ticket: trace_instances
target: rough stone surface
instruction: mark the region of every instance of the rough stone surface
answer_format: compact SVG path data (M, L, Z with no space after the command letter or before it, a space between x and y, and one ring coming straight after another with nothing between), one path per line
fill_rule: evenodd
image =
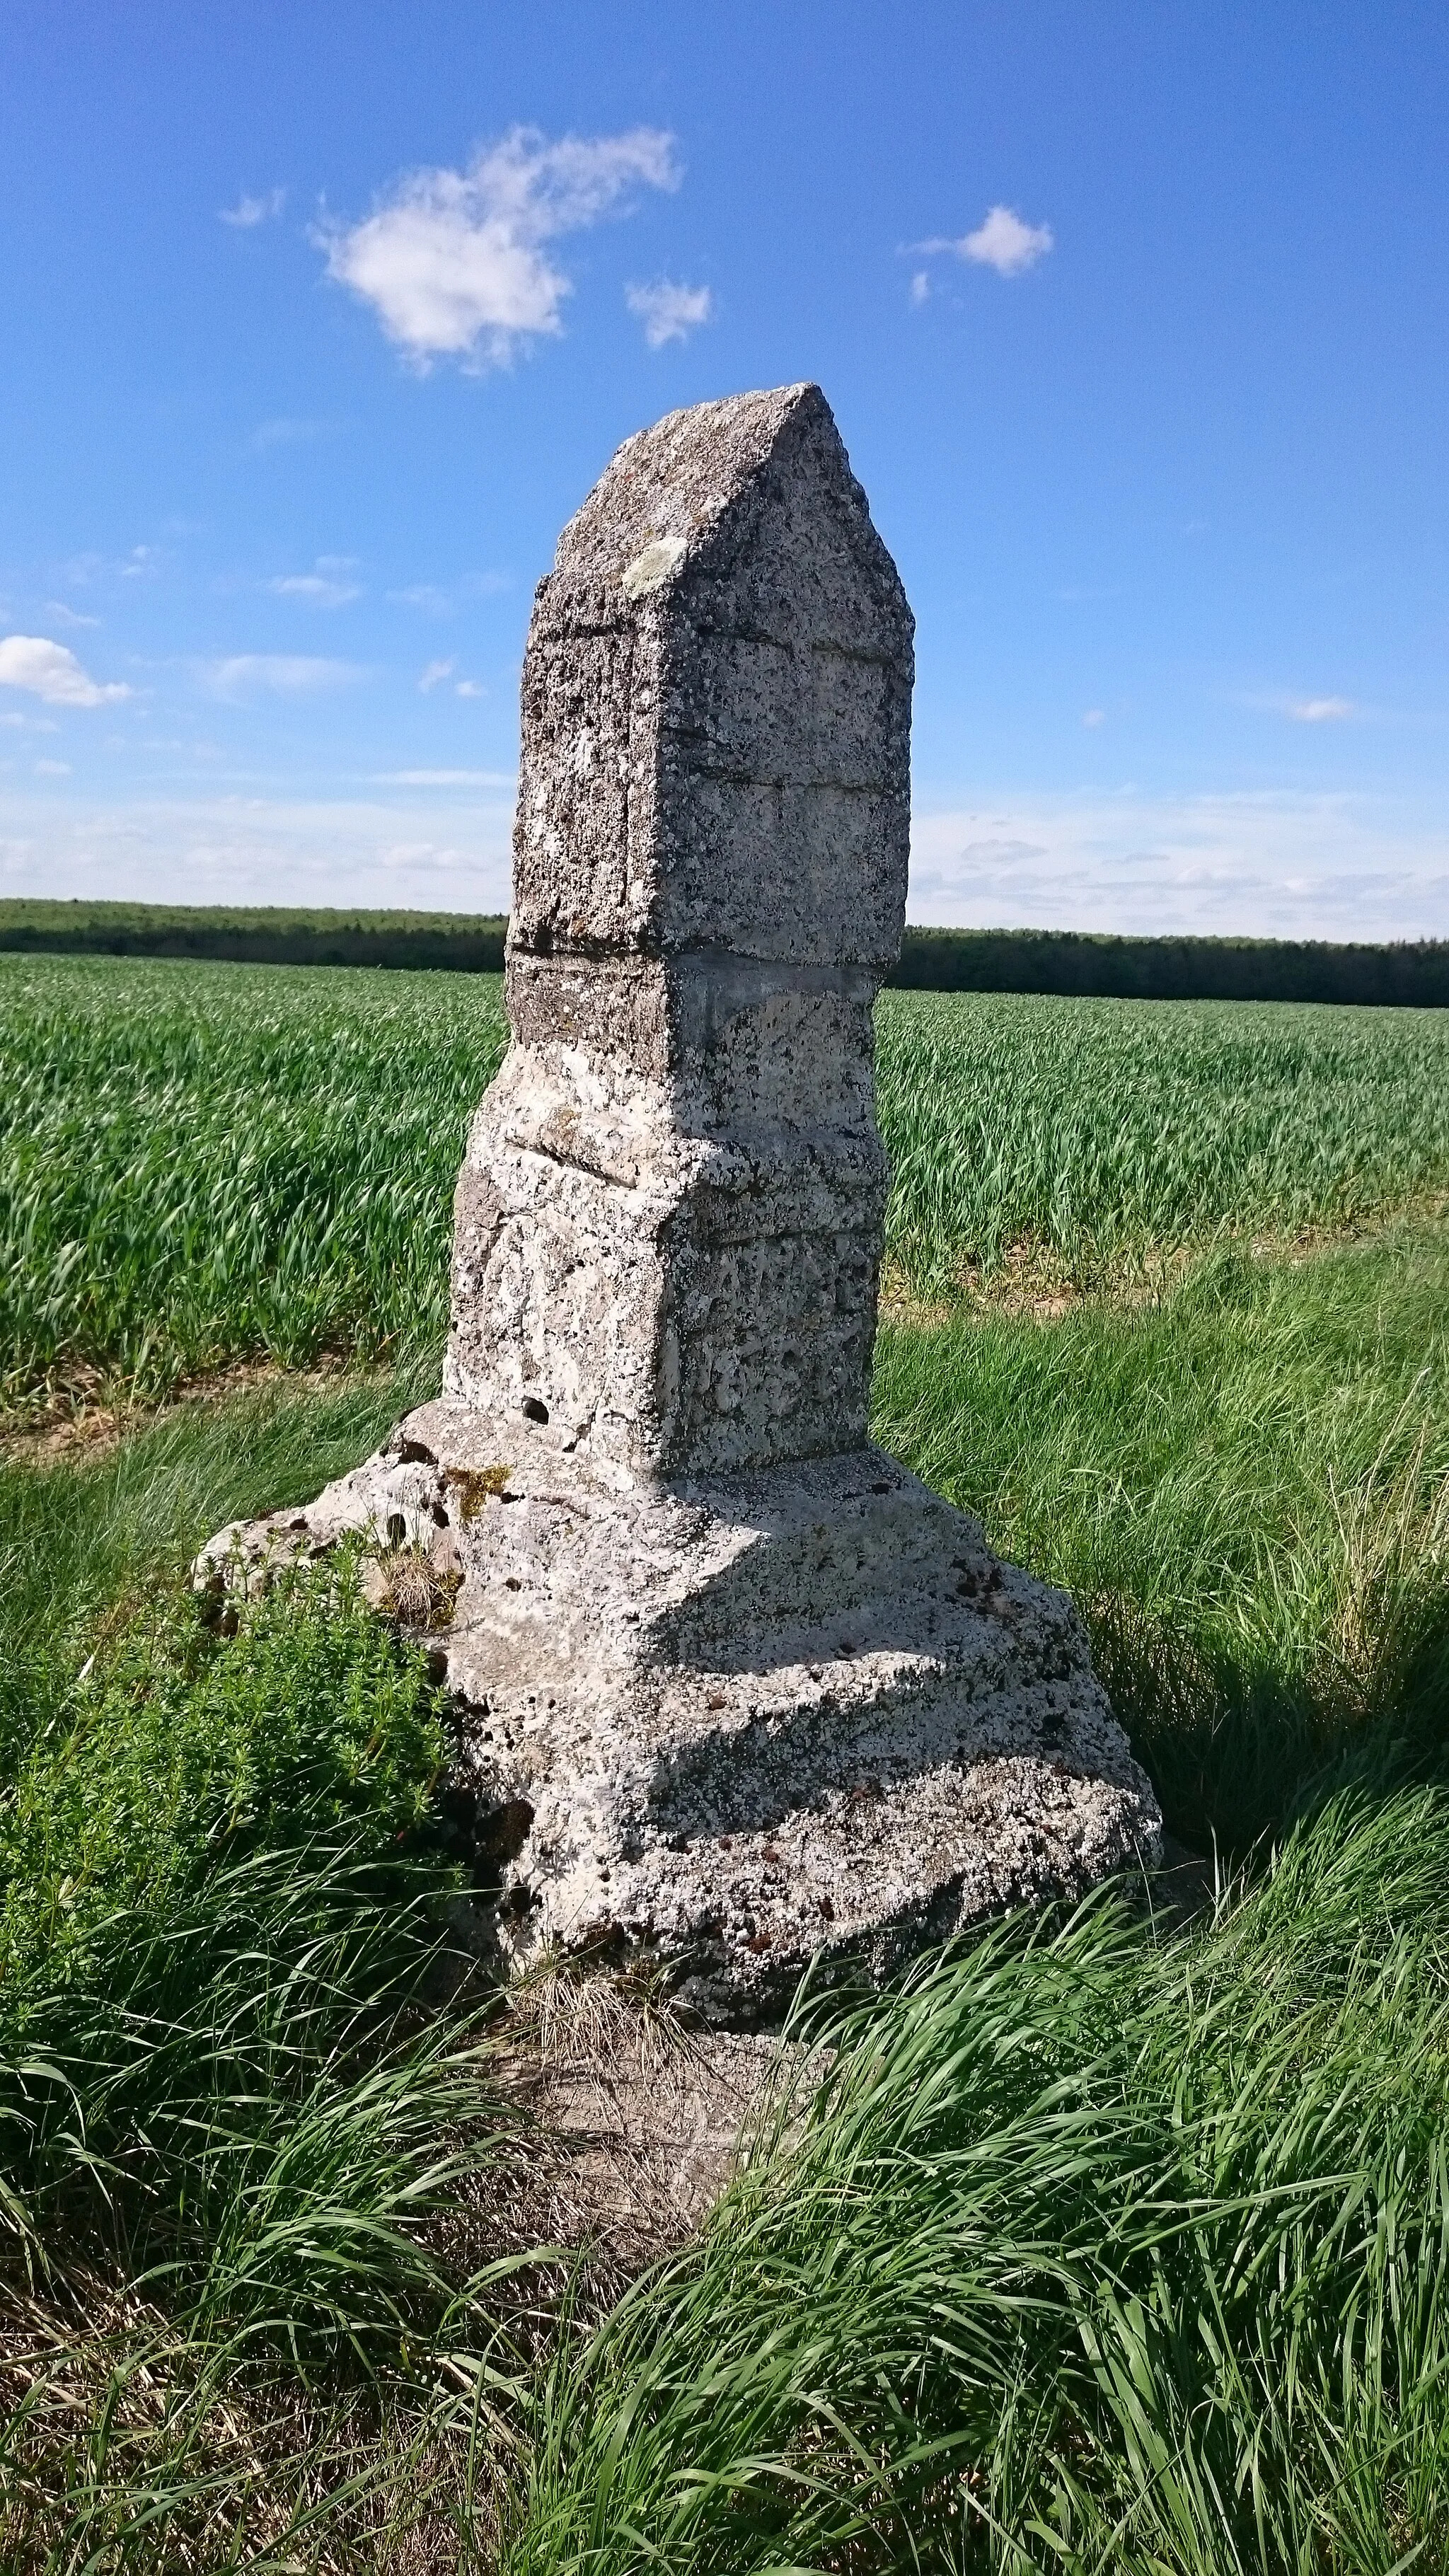
M507 1000L514 1046L477 1115L458 1189L453 1314L444 1392L506 1419L541 1403L577 1455L630 1474L728 1471L839 1451L863 1440L887 1174L874 1119L871 1004L903 930L908 838L912 616L819 390L800 386L678 413L626 443L563 536L534 610L526 663Z
M1082 1628L1066 1599L989 1557L978 1528L866 1442L866 1415L887 1174L874 1116L871 1004L902 934L907 858L911 614L821 394L809 385L697 407L627 441L563 536L529 630L508 974L511 1049L475 1120L457 1193L451 1330L441 1400L410 1416L381 1453L306 1509L213 1540L200 1580L264 1580L267 1564L362 1529L377 1547L376 1595L432 1633L461 1716L460 1768L497 1883L496 1935L520 1959L553 1942L656 1953L703 2013L746 2022L774 2011L809 1961L876 1973L982 1914L1157 1854L1161 1820L1091 1672Z

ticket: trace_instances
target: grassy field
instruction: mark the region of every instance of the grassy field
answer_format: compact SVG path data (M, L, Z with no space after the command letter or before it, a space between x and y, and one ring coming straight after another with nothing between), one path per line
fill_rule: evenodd
M495 979L118 960L0 958L0 1382L19 1400L82 1363L157 1390L183 1375L260 1352L292 1365L321 1349L430 1344L443 1329L452 1191L470 1112L505 1044ZM890 993L879 1006L880 1112L895 1171L887 1256L910 1293L932 1301L1005 1276L1072 1291L1157 1274L1179 1250L1232 1233L1278 1238L1357 1222L1449 1188L1449 1014L1230 1004L1147 1004Z
M449 1194L468 1112L502 1042L496 988L456 979L78 960L3 960L5 1368L14 1421L50 1379L151 1386L238 1355L390 1350L382 1368L273 1383L139 1419L114 1448L0 1465L0 2557L15 2569L503 2569L507 2576L902 2569L1357 2576L1449 2569L1449 2181L1449 1241L1434 1214L1449 1173L1448 1032L1431 1014L887 996L881 1007L882 1112L896 1162L895 1297L877 1361L878 1432L1017 1556L1074 1589L1116 1702L1183 1841L1220 1861L1219 1907L1185 1929L1105 1894L1073 1920L1016 1921L833 2023L829 2079L767 2112L751 2163L700 2235L592 2323L598 2276L551 2251L491 1998L449 1946L457 1873L436 1791L445 1722L418 1656L363 1614L347 1575L271 1598L230 1638L200 1624L180 1578L192 1548L226 1518L295 1498L358 1458L435 1373Z

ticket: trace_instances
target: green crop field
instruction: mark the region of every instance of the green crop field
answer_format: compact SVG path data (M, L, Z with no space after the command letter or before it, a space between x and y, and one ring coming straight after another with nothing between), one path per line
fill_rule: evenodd
M260 1352L292 1364L323 1348L427 1343L443 1329L452 1191L471 1108L500 1060L505 1034L496 979L120 960L0 958L0 1352L12 1401L78 1361L158 1388L180 1375ZM1084 1288L1228 1232L1281 1236L1349 1224L1449 1189L1449 1014L1270 1005L1164 1004L887 993L879 1009L880 1117L895 1171L887 1255L911 1290L936 1300L1021 1258L1046 1282Z
M1449 1013L888 993L879 1008L880 1102L896 1176L875 1395L878 1436L984 1521L995 1544L1073 1590L1115 1704L1217 1898L1190 1920L1127 1889L1006 1925L815 2025L833 2054L797 2057L760 2115L749 2160L702 2228L629 2281L651 2250L577 2222L516 2078L521 2020L454 1945L463 1885L440 1781L448 1724L420 1653L364 1609L350 1568L273 1592L228 1637L199 1623L183 1578L191 1550L223 1521L315 1491L436 1380L452 1185L470 1111L504 1043L497 982L451 975L0 957L0 2565L7 2570L499 2570L499 2576L784 2576L789 2569L1073 2576L1446 2576L1449 2522ZM261 1357L273 1375L156 1405L183 1379ZM56 1448L57 1426L110 1406L114 1438ZM658 2001L609 2004L664 2061Z
M1321 1006L1073 1001L1045 997L884 994L879 1009L879 1110L895 1173L888 1248L918 1286L940 1292L974 1266L990 1271L1015 1249L1046 1253L1051 1266L1077 1285L1226 1232L1273 1236L1351 1224L1449 1184L1449 1029L1440 1013L1347 1010Z

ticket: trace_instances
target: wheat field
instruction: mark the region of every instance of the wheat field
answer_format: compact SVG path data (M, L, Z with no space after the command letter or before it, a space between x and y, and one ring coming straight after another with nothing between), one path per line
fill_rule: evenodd
M115 1371L147 1391L245 1355L298 1364L320 1351L436 1341L444 1322L452 1190L471 1110L500 1060L506 1037L497 978L90 959L0 959L0 1337L6 1394L24 1400L73 1365ZM1351 1225L1449 1187L1449 1014L1269 1005L1138 1003L888 992L878 1007L880 1121L893 1165L887 1258L913 1294L946 1300L1022 1264L1085 1289L1228 1231L1278 1237Z

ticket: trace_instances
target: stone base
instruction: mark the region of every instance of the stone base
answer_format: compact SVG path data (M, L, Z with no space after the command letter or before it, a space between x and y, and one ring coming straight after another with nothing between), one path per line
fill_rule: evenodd
M222 1531L197 1560L200 1582L265 1581L267 1564L324 1551L350 1530L367 1534L371 1595L424 1631L445 1666L460 1725L459 1784L475 1798L478 1850L497 1864L497 1940L519 1965L553 1945L655 1959L671 1970L679 1998L711 2020L747 2025L777 2013L813 1959L823 1976L886 1975L914 1952L989 1914L1161 1857L1160 1813L1092 1672L1084 1633L1068 1598L990 1556L979 1527L874 1447L713 1483L641 1486L601 1480L545 1424L496 1419L442 1399L409 1415L379 1453L304 1509Z

